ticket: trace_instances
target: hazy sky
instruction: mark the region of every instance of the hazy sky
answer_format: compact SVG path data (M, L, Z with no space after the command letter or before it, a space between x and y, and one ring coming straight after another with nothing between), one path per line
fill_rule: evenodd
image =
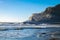
M60 3L60 0L0 0L0 22L6 22L4 21L9 22L21 22L27 20L28 20L29 17L34 13L38 13L44 11L46 7L51 6L53 6Z

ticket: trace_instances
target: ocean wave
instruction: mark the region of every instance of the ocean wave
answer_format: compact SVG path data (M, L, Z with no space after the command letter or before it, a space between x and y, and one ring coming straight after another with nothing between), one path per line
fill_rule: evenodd
M22 38L30 36L34 34L36 30L32 30L32 31L29 29L25 29L27 30L10 30L4 31L0 31L0 37L9 38Z

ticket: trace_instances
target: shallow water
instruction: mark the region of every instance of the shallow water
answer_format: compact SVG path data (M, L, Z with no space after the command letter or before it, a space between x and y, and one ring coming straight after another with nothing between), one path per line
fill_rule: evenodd
M57 31L60 32L60 28L22 29L22 30L5 30L5 31L0 31L0 40L47 40L50 39L51 37L49 33L55 32ZM46 33L46 34L40 35L41 33ZM40 36L39 35L40 35Z

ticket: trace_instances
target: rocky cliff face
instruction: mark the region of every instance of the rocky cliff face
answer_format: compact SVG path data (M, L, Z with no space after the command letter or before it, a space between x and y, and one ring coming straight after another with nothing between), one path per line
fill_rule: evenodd
M25 24L38 24L36 25L44 23L51 24L60 24L60 4L57 5L53 7L50 7L46 8L46 10L44 12L40 13L34 13L29 19L29 21L26 21L22 23Z
M43 23L41 22L46 23L60 23L60 4L57 5L53 7L50 7L46 8L46 10L44 12L40 13L35 13L28 19L33 22L38 22Z

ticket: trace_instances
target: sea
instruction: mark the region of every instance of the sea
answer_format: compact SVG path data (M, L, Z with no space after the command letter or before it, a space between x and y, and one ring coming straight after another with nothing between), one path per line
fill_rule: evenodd
M60 27L52 27L50 28L43 28L35 29L37 28L33 29L29 28L25 29L13 30L15 29L7 30L0 30L0 40L48 40L54 37L51 37L52 33L56 32L60 32ZM12 27L12 26L11 25L11 27Z

